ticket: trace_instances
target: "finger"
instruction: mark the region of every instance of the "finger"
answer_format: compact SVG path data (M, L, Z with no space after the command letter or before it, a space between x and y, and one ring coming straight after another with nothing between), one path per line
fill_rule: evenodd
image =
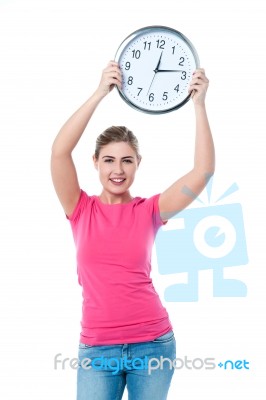
M118 63L118 62L111 60L110 60L106 66L105 69L112 68L116 68L120 69L120 67Z
M189 87L188 92L191 96L192 97L195 95L196 91L195 89L191 88L190 89Z
M190 81L190 85L196 85L200 87L208 87L209 83L209 81L207 80L203 80L202 78L198 77L199 78L195 78Z
M194 70L193 74L195 74L199 73L205 75L205 69L203 68L198 68Z
M195 94L196 94L196 90L193 90L189 92L191 96L192 100Z
M109 67L111 68L108 68L103 71L106 76L107 74L110 75L118 76L122 76L121 70L115 68Z
M103 76L108 77L113 77L121 81L122 81L122 74L120 70L117 70L112 69L104 71Z
M114 78L112 78L107 81L108 85L109 86L116 85L120 87L121 87L121 82L118 80Z
M116 67L107 67L103 72L103 76L107 76L116 77L116 78L121 80L122 78L122 74L120 69Z
M200 72L204 74L205 74L205 69L203 68L198 68L193 72L195 73Z
M191 84L203 85L207 85L208 87L209 81L205 76L204 78L200 76L197 77L193 77L193 78L190 83Z
M208 80L208 79L205 74L200 71L195 71L192 76L192 78L200 78L204 80Z
M192 82L191 80L190 85L204 86L208 85L208 82L206 82L199 78L194 78L196 79L192 79Z
M110 60L108 64L108 66L119 66L118 62L114 61L115 60Z
M198 92L206 92L208 88L208 85L200 85L196 83L194 84L189 85L188 89L189 91L194 90L196 90Z
M122 83L122 78L121 74L111 73L106 75L106 79L110 80L111 79L112 79L120 83L121 85Z
M192 76L192 79L197 78L201 79L206 82L209 82L208 78L206 77L205 73L204 73L201 71L195 71Z
M106 74L103 79L103 84L106 85L116 84L120 85L122 84L122 80L121 76L117 76L113 74Z
M121 72L120 67L117 65L113 65L109 64L103 71L107 72L110 71L117 71Z

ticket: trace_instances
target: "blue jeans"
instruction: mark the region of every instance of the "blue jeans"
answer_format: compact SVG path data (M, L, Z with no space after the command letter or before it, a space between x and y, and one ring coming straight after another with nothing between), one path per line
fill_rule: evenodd
M79 361L77 373L77 400L121 400L126 385L128 392L128 400L166 400L167 396L174 371L173 361L176 357L176 342L173 330L151 341L127 344L103 345L87 345L79 342L79 350L78 355Z

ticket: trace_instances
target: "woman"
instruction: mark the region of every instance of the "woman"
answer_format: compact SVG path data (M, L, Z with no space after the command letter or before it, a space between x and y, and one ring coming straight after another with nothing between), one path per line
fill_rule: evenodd
M99 86L93 94L70 118L63 126L54 141L52 148L51 169L54 186L67 218L70 222L77 250L78 280L83 289L82 328L79 346L79 362L77 378L77 400L121 400L126 384L130 400L166 400L174 370L170 361L159 364L162 357L173 361L176 357L176 342L169 316L153 286L150 276L151 266L151 250L157 230L172 216L191 203L193 199L184 188L188 188L195 194L200 194L207 182L206 177L210 177L214 171L214 147L205 107L205 98L208 85L208 80L203 69L199 69L194 72L189 90L192 94L196 119L196 133L194 167L184 176L179 179L163 192L148 198L132 197L129 190L132 184L141 159L136 138L132 132L121 126L108 128L97 139L93 161L103 187L100 196L89 195L80 188L76 171L71 154L77 144L96 108L102 100L115 86L122 87L122 78L120 68L116 62L111 61L103 71Z

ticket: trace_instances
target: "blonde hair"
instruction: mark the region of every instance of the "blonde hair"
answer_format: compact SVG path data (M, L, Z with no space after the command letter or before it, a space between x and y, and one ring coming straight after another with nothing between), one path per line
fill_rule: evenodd
M95 154L94 154L96 159L100 158L99 157L100 150L106 145L107 145L112 142L125 142L129 144L135 152L138 159L139 160L141 159L141 155L139 153L139 146L138 141L136 137L131 130L124 126L111 126L105 130L97 137L96 142Z

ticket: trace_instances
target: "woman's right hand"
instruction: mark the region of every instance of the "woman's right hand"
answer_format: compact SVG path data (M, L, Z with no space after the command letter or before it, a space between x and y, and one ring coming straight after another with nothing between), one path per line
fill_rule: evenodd
M121 90L122 84L122 76L121 71L117 62L113 61L110 61L106 67L102 72L101 80L97 89L98 94L102 97L106 96L114 87L116 84Z

